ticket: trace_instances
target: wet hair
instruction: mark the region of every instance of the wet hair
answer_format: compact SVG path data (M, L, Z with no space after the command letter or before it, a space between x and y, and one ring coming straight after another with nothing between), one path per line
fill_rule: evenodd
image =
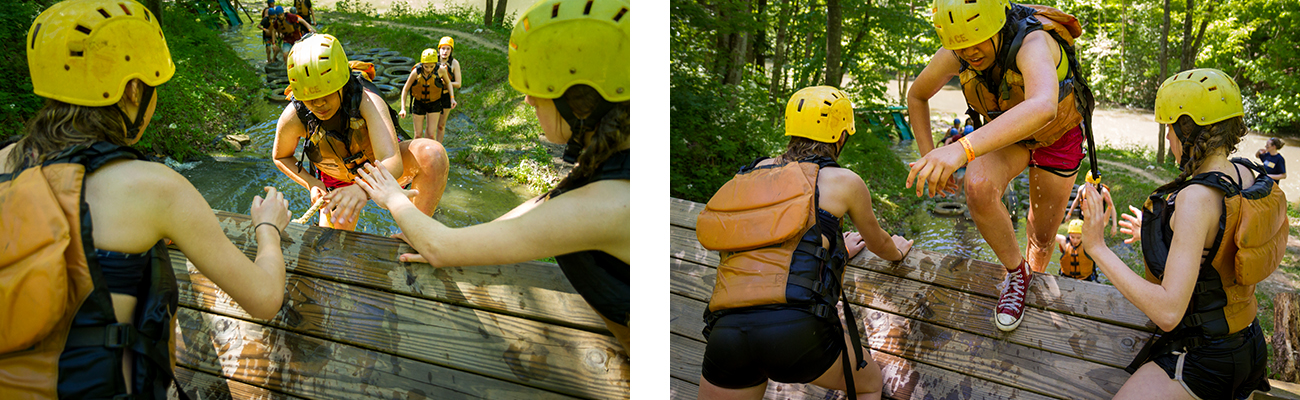
M588 132L594 131L577 158L577 163L573 170L554 187L545 197L549 198L582 185L595 173L597 168L629 141L630 133L630 101L614 103L612 107L598 123L583 132L571 132L575 137L582 138ZM609 103L592 87L580 84L571 86L561 97L567 102L575 117L585 118L601 106Z
M822 142L803 137L795 136L791 136L786 150L780 157L781 161L792 162L802 160L809 157L820 156L828 157L832 159L837 159L840 152L837 142Z
M123 146L129 145L129 139L125 137L127 126L116 104L98 107L81 106L47 98L45 104L26 125L24 137L17 141L8 158L7 164L13 171L38 165L52 158L62 150L74 145L104 141Z
M1184 165L1180 165L1181 173L1175 180L1156 189L1156 192L1167 192L1175 190L1182 186L1204 163L1210 155L1222 150L1227 154L1232 154L1246 133L1246 128L1242 117L1235 117L1205 126L1197 125L1192 117L1183 114L1175 123L1180 128L1183 137L1189 138L1187 142L1182 142L1182 158L1187 160Z
M1268 143L1273 145L1275 148L1279 150L1283 148L1285 144L1280 138L1276 137L1270 137L1272 138L1268 139Z

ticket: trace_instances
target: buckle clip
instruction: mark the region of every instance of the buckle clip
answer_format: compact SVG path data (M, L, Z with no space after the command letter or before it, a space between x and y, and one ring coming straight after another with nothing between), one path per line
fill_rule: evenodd
M817 317L822 318L826 318L829 314L829 309L830 307L824 304L818 304L811 307L810 311Z
M131 325L126 323L116 323L105 326L104 347L112 349L125 348L134 340L131 336Z

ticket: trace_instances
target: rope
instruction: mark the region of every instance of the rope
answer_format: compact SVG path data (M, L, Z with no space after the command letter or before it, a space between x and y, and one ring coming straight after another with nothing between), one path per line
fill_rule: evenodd
M322 196L300 217L291 221L292 222L300 224L306 224L312 215L319 211L325 202L324 196Z

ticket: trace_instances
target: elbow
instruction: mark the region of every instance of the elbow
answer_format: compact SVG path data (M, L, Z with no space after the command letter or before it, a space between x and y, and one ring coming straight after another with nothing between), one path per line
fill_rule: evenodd
M284 301L284 291L283 284L272 289L272 293L266 294L261 300L249 305L251 307L244 307L245 311L253 317L258 319L269 320L275 318L282 306Z
M1157 315L1152 315L1152 320L1162 332L1171 332L1178 326L1182 319L1185 310L1178 310L1176 311L1169 311L1154 313Z

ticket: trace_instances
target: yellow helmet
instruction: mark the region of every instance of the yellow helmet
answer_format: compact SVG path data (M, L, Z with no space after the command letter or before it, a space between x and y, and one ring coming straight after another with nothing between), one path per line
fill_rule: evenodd
M437 50L430 48L426 48L422 53L420 59L420 63L436 63L439 58Z
M850 136L856 132L852 105L846 94L839 89L829 86L817 86L802 89L794 94L787 105L785 115L785 135L803 137L821 142L831 143L839 141L841 133L847 132Z
M1183 71L1165 80L1158 90L1155 105L1155 120L1162 124L1171 124L1182 115L1189 115L1197 125L1204 126L1231 118L1245 115L1239 87L1227 74L1220 70L1206 68Z
M444 46L449 46L453 48L454 50L454 40L451 36L445 36L440 39L438 46L438 48L440 48Z
M27 56L34 94L75 105L99 107L118 103L127 83L137 78L149 86L156 87L168 81L174 74L175 68L162 31L155 17L143 5L131 0L70 0L54 4L35 18L27 36Z
M287 60L287 72L294 97L299 100L312 100L336 92L345 86L351 76L347 58L342 43L330 34L312 34L300 40L292 47Z
M939 36L943 47L950 50L960 50L980 43L991 38L1002 29L1006 22L1006 9L1010 6L1008 0L935 0L932 21Z
M516 90L531 96L552 99L560 97L571 85L584 84L592 87L610 102L630 101L630 27L629 4L627 0L543 0L536 3L525 12L512 30L508 52L509 62L509 81Z
M1069 222L1068 231L1069 234L1079 233L1081 235L1084 223L1081 219L1074 219Z

